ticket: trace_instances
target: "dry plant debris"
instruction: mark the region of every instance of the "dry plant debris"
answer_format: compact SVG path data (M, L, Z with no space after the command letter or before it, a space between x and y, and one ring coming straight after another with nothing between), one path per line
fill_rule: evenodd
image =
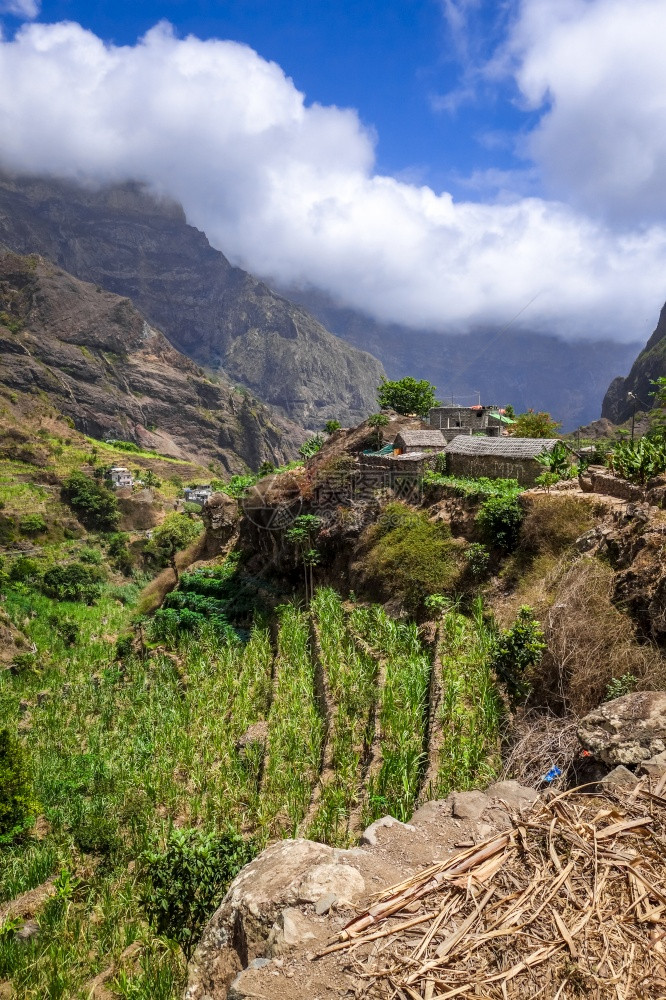
M356 997L386 1000L447 1000L451 998L571 1000L583 996L600 1000L666 1000L666 774L654 787L646 776L622 803L608 794L593 794L584 786L540 801L527 817L514 817L512 830L466 849L381 894L368 909L355 917L321 955L342 950L357 984Z

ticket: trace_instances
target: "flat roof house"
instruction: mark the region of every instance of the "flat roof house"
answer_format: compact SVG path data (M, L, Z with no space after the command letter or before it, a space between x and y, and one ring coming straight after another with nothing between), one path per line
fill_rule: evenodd
M132 487L133 483L133 478L131 473L127 467L112 467L109 472L112 486L115 489Z
M502 410L495 406L484 406L479 404L472 406L444 405L436 407L430 409L428 419L431 426L440 430L448 442L459 435L469 436L480 433L490 436L500 436L505 429L505 425L510 425L514 421L507 417Z
M447 469L449 476L476 478L482 477L516 479L522 486L532 486L539 475L546 471L543 465L537 461L537 457L552 450L556 444L561 443L560 439L539 439L527 438L472 436L458 435L446 445Z

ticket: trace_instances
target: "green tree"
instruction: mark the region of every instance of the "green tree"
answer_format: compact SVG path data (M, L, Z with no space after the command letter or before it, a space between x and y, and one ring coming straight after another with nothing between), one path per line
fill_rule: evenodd
M141 479L145 486L154 488L158 488L162 485L161 481L151 469L139 469L136 470L137 478Z
M376 413L368 416L368 424L374 431L374 437L375 447L378 451L383 446L383 428L389 424L389 419L387 415L382 413Z
M329 435L333 434L337 430L341 428L341 425L339 421L335 419L333 419L326 422L324 426L325 432Z
M178 583L179 577L176 561L177 553L187 547L200 534L201 526L198 522L191 520L189 516L178 513L172 513L167 516L162 524L155 528L151 538L147 544L144 551L147 556L154 559L161 565L170 565Z
M435 394L436 388L426 380L417 380L410 376L394 381L390 381L383 376L377 389L377 403L383 409L392 409L403 415L414 414L421 416L426 416L431 408L438 405Z
M64 482L61 492L62 498L74 511L81 522L90 529L102 531L113 531L116 527L120 518L117 499L113 493L102 483L90 478L80 471L74 471Z
M513 405L507 404L504 409L505 416L511 419L515 419L515 411Z
M556 436L561 424L553 419L547 411L536 411L529 409L525 412L518 415L510 429L510 434L515 437L532 438L552 438Z
M480 528L487 543L509 553L517 546L520 528L524 515L523 509L517 498L510 496L491 496L482 503L476 518L476 522Z
M301 557L303 566L306 603L311 599L313 592L313 567L319 563L319 554L313 544L321 526L321 520L315 515L300 515L294 519L290 528L285 531L285 538L294 543Z
M513 704L525 698L529 692L529 685L526 675L528 668L539 663L546 648L544 634L539 622L534 618L532 609L525 605L520 608L516 619L511 627L500 632L496 640L491 660L491 664L500 680L505 684L510 698Z
M79 562L75 562L65 565L58 565L46 571L42 579L41 588L47 595L58 600L83 601L88 604L93 604L100 594L104 574L100 568Z
M19 740L4 726L0 731L0 844L8 842L28 828L33 820L37 810L37 805L34 799L32 784L24 752Z
M147 880L147 886L142 897L143 906L157 933L175 940L181 947L188 962L207 921L219 904L228 885L257 852L253 843L244 841L240 835L232 831L222 834L206 833L199 829L171 829L164 850L155 849L145 852L141 859L141 868Z

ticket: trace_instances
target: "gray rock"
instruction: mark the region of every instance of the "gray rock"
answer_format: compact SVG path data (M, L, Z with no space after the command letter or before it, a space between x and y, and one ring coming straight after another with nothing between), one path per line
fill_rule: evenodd
M477 821L483 813L491 804L490 798L481 791L454 792L451 797L452 805L452 815L457 818Z
M332 894L336 896L341 906L350 906L361 897L365 890L365 882L359 871L350 865L338 863L316 865L311 868L303 880L298 891L298 901L316 904L322 897Z
M636 776L623 765L619 765L602 778L599 784L607 790L611 792L619 793L631 791L636 785L638 780Z
M16 939L23 942L27 942L37 937L40 933L40 925L34 920L26 920L16 933Z
M577 734L583 747L589 750L599 759L610 765L622 764L637 765L666 751L666 692L635 692L605 703L582 719Z
M322 916L329 912L330 909L335 905L339 898L333 893L328 893L321 897L315 904L315 911L317 915Z
M539 797L538 793L533 789L522 785L513 779L494 783L485 790L487 797L497 803L503 804L512 812L520 813L529 808L536 802Z
M374 847L378 845L377 832L382 829L398 828L408 833L415 833L415 827L409 824L405 824L390 816L386 816L377 820L373 823L365 830L360 839L360 844Z
M656 756L644 761L638 766L637 773L640 775L649 775L655 778L659 778L666 774L666 751L656 755Z
M267 946L268 954L272 957L280 956L304 943L315 939L316 935L313 930L311 922L298 908L286 908L279 915L268 937Z

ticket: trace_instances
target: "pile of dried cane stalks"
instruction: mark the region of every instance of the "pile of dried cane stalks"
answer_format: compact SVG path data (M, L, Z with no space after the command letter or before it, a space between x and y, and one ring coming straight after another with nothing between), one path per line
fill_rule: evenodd
M578 788L539 802L528 817L514 818L513 830L462 851L382 894L370 908L351 921L324 953L347 950L350 970L358 982L357 997L408 1000L440 1000L460 998L567 1000L576 997L622 1000L666 1000L666 803L666 776L653 786L646 777L621 802L609 794L595 795Z

